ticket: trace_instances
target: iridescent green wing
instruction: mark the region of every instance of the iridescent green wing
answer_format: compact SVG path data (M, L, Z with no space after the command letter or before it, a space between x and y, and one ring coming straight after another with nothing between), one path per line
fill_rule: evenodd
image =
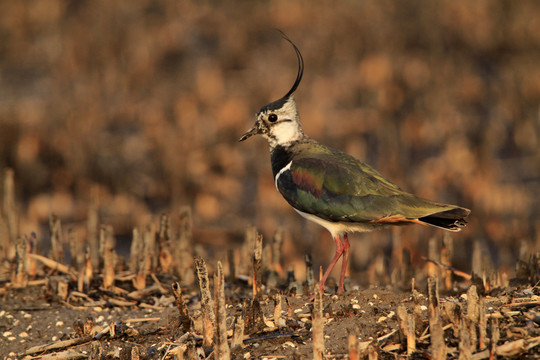
M311 147L308 152L301 149L293 159L289 171L282 174L278 180L278 188L286 200L294 207L301 211L309 213L330 221L344 221L361 222L376 221L383 218L397 215L407 218L414 219L453 208L452 206L442 205L416 197L403 191L372 168L349 155L317 144L316 148Z

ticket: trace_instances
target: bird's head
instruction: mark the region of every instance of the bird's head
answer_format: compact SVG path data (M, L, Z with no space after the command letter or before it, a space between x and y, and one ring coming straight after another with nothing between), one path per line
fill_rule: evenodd
M299 119L299 116L296 105L292 95L300 83L303 75L304 68L304 64L302 56L299 50L289 38L284 35L283 36L293 47L296 53L298 61L298 70L296 79L293 85L286 95L279 99L262 107L257 114L255 123L253 127L241 136L239 141L243 141L252 136L259 134L267 139L271 148L281 145L287 145L294 141L298 140L304 136Z

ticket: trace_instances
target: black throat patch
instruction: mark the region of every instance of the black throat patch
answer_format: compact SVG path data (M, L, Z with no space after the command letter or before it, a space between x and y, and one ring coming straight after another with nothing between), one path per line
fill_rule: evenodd
M288 164L292 159L292 152L286 148L278 144L271 153L271 162L273 174L274 178L280 170Z

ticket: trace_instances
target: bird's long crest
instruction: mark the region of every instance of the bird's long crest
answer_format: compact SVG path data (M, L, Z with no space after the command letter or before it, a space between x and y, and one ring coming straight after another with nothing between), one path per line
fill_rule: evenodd
M292 45L296 53L298 61L298 67L297 76L295 81L293 85L286 95L283 96L283 99L285 99L292 95L299 85L301 81L303 75L304 69L304 61L302 56L298 48L286 34L279 30L277 30L281 33L282 37Z

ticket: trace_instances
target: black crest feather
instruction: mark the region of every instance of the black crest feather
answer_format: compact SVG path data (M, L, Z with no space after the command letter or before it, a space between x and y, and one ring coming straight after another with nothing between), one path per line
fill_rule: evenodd
M292 45L296 53L298 62L298 68L296 80L291 88L283 98L287 98L294 93L300 83L303 76L304 68L304 61L302 56L301 53L297 47L288 36L281 31L280 32L282 36L282 37Z
M278 30L284 39L290 43L293 47L297 56L298 63L298 67L297 76L294 83L288 92L280 99L273 102L262 107L260 111L261 112L268 110L275 110L281 108L283 105L296 90L298 87L302 79L304 70L304 61L300 51L297 47L287 35L280 30Z

